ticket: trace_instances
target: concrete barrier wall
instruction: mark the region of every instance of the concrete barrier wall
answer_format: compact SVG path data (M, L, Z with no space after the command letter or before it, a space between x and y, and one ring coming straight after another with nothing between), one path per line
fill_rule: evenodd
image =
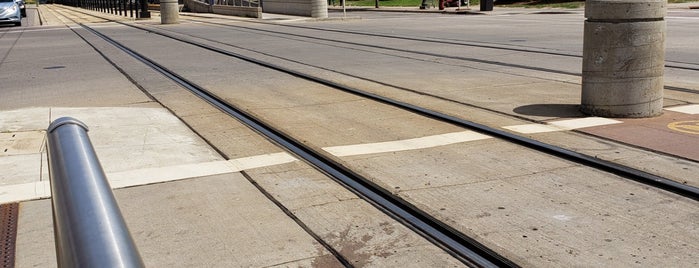
M212 13L257 18L261 18L262 12L302 16L317 18L327 18L327 0L263 0L263 7L243 7L224 5L211 5L195 0L185 0L185 6L190 12L203 13Z
M194 0L185 0L185 5L187 9L191 12L200 13L211 13L213 12L210 5L209 5L205 3Z
M316 18L328 18L327 7L327 0L263 0L263 12L270 13L304 16Z
M259 7L242 7L223 5L213 5L213 13L218 14L237 16L256 18L262 18L262 9Z
M185 0L185 5L187 9L191 12L200 13L212 13L226 15L246 17L257 18L262 18L262 9L259 7L243 7L224 5L209 5L203 2L195 0Z

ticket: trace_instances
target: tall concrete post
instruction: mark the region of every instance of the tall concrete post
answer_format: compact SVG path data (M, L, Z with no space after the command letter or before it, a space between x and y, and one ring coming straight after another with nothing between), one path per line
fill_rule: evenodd
M581 111L588 114L607 117L649 117L661 115L663 104L664 68L666 25L664 18L666 11L666 0L586 0L585 15L583 54L583 65Z
M161 24L174 24L178 23L179 17L179 9L178 0L160 0L160 6Z

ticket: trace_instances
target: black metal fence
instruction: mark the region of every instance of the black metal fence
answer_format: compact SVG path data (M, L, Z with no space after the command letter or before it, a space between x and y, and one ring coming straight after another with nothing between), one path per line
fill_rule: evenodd
M139 18L150 18L150 13L148 10L148 0L54 0L55 3L97 11L115 15Z
M261 0L212 0L213 4L220 5L225 5L243 7L260 7L261 5ZM207 2L209 1L204 1Z

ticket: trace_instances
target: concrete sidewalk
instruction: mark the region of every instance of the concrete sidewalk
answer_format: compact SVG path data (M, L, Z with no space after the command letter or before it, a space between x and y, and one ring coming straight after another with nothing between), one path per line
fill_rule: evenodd
M307 165L298 161L255 133L163 77L78 27L59 27L13 28L0 37L0 52L6 55L0 63L0 78L6 83L0 90L0 167L0 204L19 203L15 267L51 267L56 266L46 154L46 128L51 121L63 116L72 116L86 123L90 129L89 134L129 227L146 265L157 267L341 267L340 262L312 233L337 250L349 261L357 265L453 267L462 265L457 260ZM67 19L41 5L37 11L45 17L45 25L60 26ZM226 140L215 150L206 139ZM262 174L255 181L245 172ZM285 205L274 204L272 195ZM257 183L265 186L269 193L257 187ZM168 102L167 109L160 102ZM195 133L194 128L206 133ZM263 177L272 175L272 181Z
M61 26L12 28L0 36L0 78L7 82L0 89L0 165L7 174L0 174L0 201L20 203L17 267L54 265L55 261L45 155L45 127L58 116L72 116L85 121L134 237L148 266L334 267L342 265L325 247L331 247L356 267L461 267L457 260L303 162L298 161L246 127L77 25L63 26L66 19L47 5L38 8ZM695 265L696 202L536 152L397 109L249 65L128 27L76 15L102 32L121 41L294 136L415 205L503 253L524 266L591 265ZM256 33L185 21L181 24L157 26L263 52L326 68L299 67L304 71L404 101L513 131L617 163L624 163L674 178L686 177L690 186L698 183L696 162L578 133L583 131L647 137L634 123L602 118L578 118L577 102L577 77L560 75L561 81L541 79L550 73L483 64L460 68L436 63L431 56L410 59L355 50L344 54L336 47ZM388 16L377 14L378 19L351 21L312 21L290 16L266 16L267 20L311 22L339 28L365 27L394 34L395 24L418 32L397 31L395 35L416 36L441 33L425 23L453 20L456 16ZM682 109L689 114L665 113L672 118L694 118L699 96L684 92L668 94L669 109ZM330 72L341 71L422 91L407 92ZM525 55L498 52L488 57L506 62L532 61ZM462 16L482 25L504 25L493 21L509 17ZM524 41L491 28L485 32L515 41ZM381 42L376 40L334 35L355 42ZM543 19L527 12L524 17L548 23L552 16ZM216 14L219 23L241 23ZM573 43L567 36L555 35L552 39ZM138 23L158 24L157 11L151 20ZM478 52L478 48L468 48L459 55ZM692 135L685 148L697 145ZM293 61L278 64L299 68ZM666 122L657 123L667 135ZM567 62L550 68L569 68ZM579 12L568 19L580 21ZM392 25L380 17L392 17ZM453 76L453 70L469 70ZM408 46L396 40L395 47Z
M20 202L16 255L16 267L56 266L53 244L51 208L46 155L46 128L51 121L62 116L71 116L83 121L90 127L89 135L113 187L122 189L114 191L147 266L273 266L278 265L309 266L314 263L323 263L332 266L338 265L334 257L304 230L246 180L238 171L266 165L280 164L296 160L286 154L227 161L186 125L133 84L112 65L67 27L7 32L0 40L6 57L0 63L0 77L3 81L0 116L0 203ZM55 26L59 19L40 6L39 11Z

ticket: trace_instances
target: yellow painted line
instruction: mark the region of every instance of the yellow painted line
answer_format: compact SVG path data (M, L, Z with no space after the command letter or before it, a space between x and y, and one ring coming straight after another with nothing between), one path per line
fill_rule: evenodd
M345 156L371 154L420 149L440 146L464 142L491 138L492 137L471 131L449 133L424 137L402 140L383 142L351 145L328 147L322 149L336 156Z
M517 132L527 134L550 132L571 130L575 129L615 124L624 123L621 121L598 117L589 117L585 118L573 119L548 122L547 124L529 124L508 126L502 127Z
M683 121L673 122L667 125L667 127L673 130L680 132L691 134L699 135L699 120L692 120L688 121Z

